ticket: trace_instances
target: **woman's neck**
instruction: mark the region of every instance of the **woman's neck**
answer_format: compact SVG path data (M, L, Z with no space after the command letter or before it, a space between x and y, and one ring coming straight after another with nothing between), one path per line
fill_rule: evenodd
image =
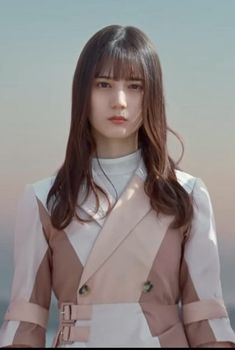
M118 158L132 153L138 150L138 140L136 136L135 138L131 137L133 138L119 139L115 139L101 138L96 139L97 149L97 154L98 158Z

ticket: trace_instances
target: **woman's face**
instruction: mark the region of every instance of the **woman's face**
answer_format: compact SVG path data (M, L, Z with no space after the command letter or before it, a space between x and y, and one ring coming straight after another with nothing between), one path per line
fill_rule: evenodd
M89 120L94 134L98 139L102 138L115 139L134 138L138 132L138 130L142 123L142 112L143 90L143 83L141 79L135 78L131 80L116 80L103 74L94 79L91 91L91 113ZM121 120L109 119L113 117L122 117L125 118Z

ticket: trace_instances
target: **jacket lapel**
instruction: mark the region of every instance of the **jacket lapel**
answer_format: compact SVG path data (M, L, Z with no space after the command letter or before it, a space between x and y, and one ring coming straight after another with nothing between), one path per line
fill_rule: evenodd
M89 279L112 254L122 242L131 232L133 229L143 218L147 214L151 208L149 197L144 193L144 180L146 176L146 171L142 158L134 175L130 181L127 187L120 197L112 210L103 223L103 226L97 238L85 265L84 268L80 283L80 287Z

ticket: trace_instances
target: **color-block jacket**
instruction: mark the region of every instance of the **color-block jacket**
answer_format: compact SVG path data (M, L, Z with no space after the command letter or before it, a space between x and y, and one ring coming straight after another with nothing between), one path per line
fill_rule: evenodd
M216 346L221 342L228 346L235 346L235 336L230 324L221 291L218 250L212 206L207 189L202 180L181 171L176 171L178 181L194 198L194 217L190 228L172 229L170 225L174 216L158 215L151 208L149 199L143 186L147 174L142 159L137 170L108 217L102 218L107 209L107 203L102 196L99 210L90 223L81 224L74 219L64 230L58 231L52 227L49 212L46 207L46 197L55 177L51 177L26 186L18 205L15 229L15 269L9 306L0 333L0 346L21 345L36 347L45 347L45 335L52 288L58 301L60 325L53 342L53 347L198 347L209 343ZM83 216L94 213L95 203L94 197L91 193L83 206ZM105 188L104 180L94 173L95 182ZM114 198L109 194L110 201L114 204ZM84 195L82 190L78 198Z

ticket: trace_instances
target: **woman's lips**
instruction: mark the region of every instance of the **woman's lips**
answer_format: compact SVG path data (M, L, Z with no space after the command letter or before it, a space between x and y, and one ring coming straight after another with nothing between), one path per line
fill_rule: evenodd
M108 118L112 123L117 124L121 124L125 122L126 120L127 119L121 116L114 116L109 118Z

